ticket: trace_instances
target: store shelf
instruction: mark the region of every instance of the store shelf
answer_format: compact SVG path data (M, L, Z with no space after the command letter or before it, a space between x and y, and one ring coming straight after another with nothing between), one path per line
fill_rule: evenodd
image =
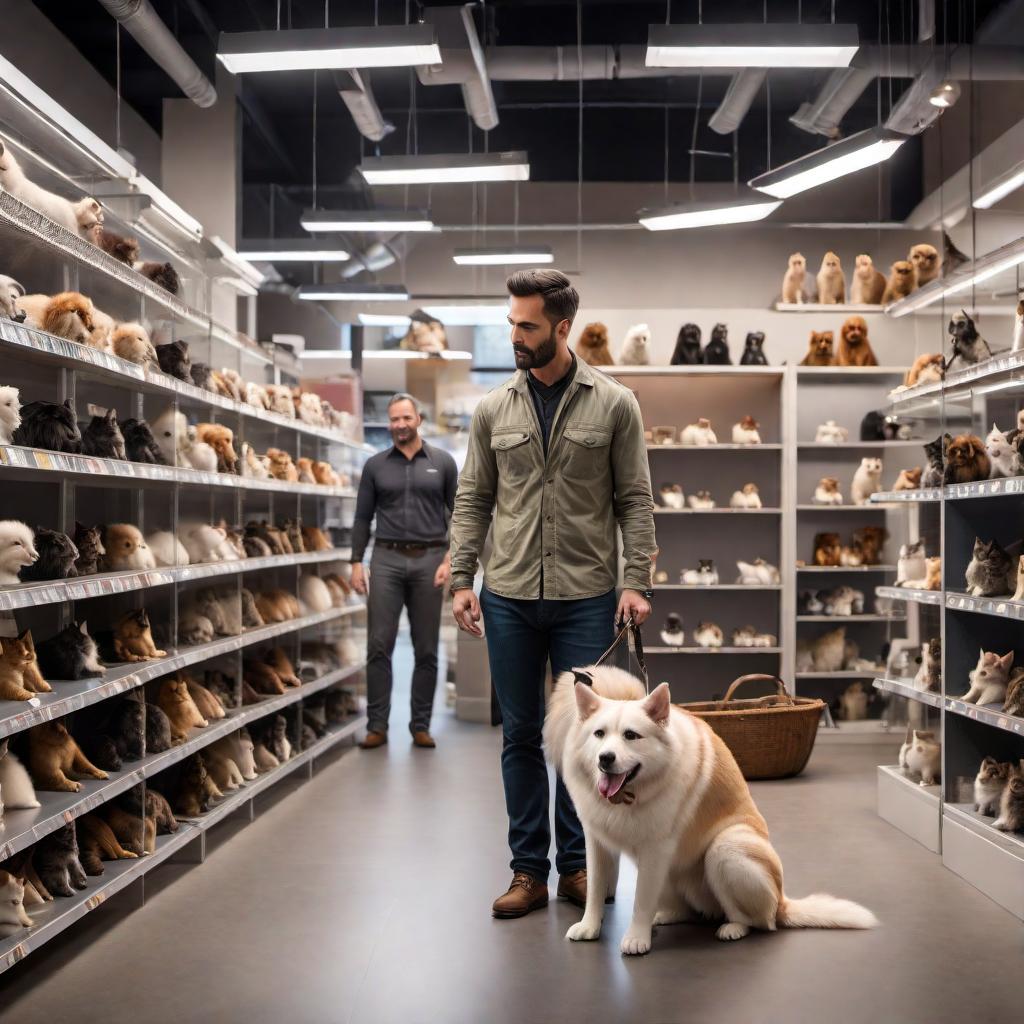
M898 766L881 765L877 769L877 798L879 815L932 852L939 853L941 849L940 785L924 786L904 775Z
M902 505L920 503L939 502L942 498L942 488L929 488L912 490L875 492L870 498L871 504L893 504Z
M342 619L365 609L365 604L360 603L248 630L239 636L222 638L209 643L175 650L165 658L144 663L124 664L110 667L104 677L73 681L50 680L55 690L51 693L41 694L29 701L0 701L0 738L6 737L137 687L152 680L202 662L290 633Z
M876 586L875 591L876 596L901 601L927 605L940 606L944 603L944 595L942 591L936 591L913 588L884 586Z
M676 366L632 365L615 365L600 367L601 372L613 377L626 376L666 376L675 377L688 376L769 377L780 378L784 376L786 371L785 367L733 365L680 365Z
M823 566L797 566L797 573L857 573L861 574L868 573L893 572L897 570L897 566L890 564L878 564L880 565L831 567Z
M994 705L981 706L965 702L959 699L951 697L945 697L945 708L948 712L1010 732L1020 736L1024 736L1024 718L1006 713Z
M687 655L738 655L761 654L778 654L782 652L782 647L731 647L709 648L690 646L677 647L665 646L657 646L655 647L645 647L645 653L650 654Z
M972 597L961 591L947 591L945 593L945 605L947 609L999 617L1024 621L1024 602L1013 601L1009 596L1003 597Z
M73 369L92 374L109 383L145 393L187 398L192 402L235 413L249 420L261 422L363 451L370 451L367 447L332 429L306 424L296 419L248 405L119 358L111 354L66 340L8 320L0 319L0 351L18 352L27 358L37 359L49 366Z
M727 507L710 509L676 509L661 507L655 507L654 514L672 515L781 515L783 511L779 508L741 509L736 509Z
M1024 921L1024 835L1003 832L992 827L994 819L975 813L971 805L944 803L943 808L942 839L943 864L1016 916Z
M1013 477L980 481L972 483L946 485L943 489L945 499L953 501L990 498L1024 494L1024 477Z
M920 448L927 442L917 439L909 440L853 441L838 443L804 441L797 444L798 450L841 450L878 449L897 449Z
M815 314L830 313L841 315L856 313L862 314L871 313L884 314L886 308L880 304L849 303L839 304L830 304L814 302L802 303L788 303L779 301L774 303L772 307L775 311L797 313L811 313ZM858 368L844 367L838 369L849 370Z
M795 509L799 512L811 512L816 514L825 513L861 513L879 511L885 511L890 508L900 506L889 506L875 503L831 505L811 503L812 504L798 504Z
M33 479L55 475L75 477L103 477L111 481L130 481L136 484L149 483L175 484L230 490L259 491L344 498L354 498L357 492L350 488L334 487L277 480L260 480L232 474L205 472L193 469L128 462L8 445L0 445L0 467L11 475Z
M646 445L648 451L723 452L728 451L757 452L769 451L774 452L781 451L783 446L779 443L745 444L720 443L704 445L697 445L673 443L651 444Z
M802 366L798 365L795 370L799 378L815 378L815 384L822 380L839 383L847 383L853 380L876 379L897 375L901 377L905 376L907 368L894 366L867 366L863 367L841 366ZM865 307L870 311L877 311L880 307ZM823 307L829 309L834 309L837 307Z
M939 709L943 708L943 698L940 693L929 691L922 691L915 686L912 680L902 679L893 679L880 677L874 679L873 686L877 689Z
M768 591L777 592L783 589L781 584L766 585L724 584L715 585L693 584L654 584L652 589L656 591L742 591Z
M873 678L879 670L879 666L875 666L865 671L841 670L829 672L796 672L794 677L798 680L826 680L830 679L839 680L855 680L869 678Z
M0 588L0 611L5 611L94 598L162 586L177 582L185 582L297 565L321 564L337 561L348 561L351 549L339 548L329 550L197 564L130 572L103 573L69 579L28 583Z
M839 622L843 623L862 622L875 622L902 623L906 622L906 616L891 616L865 613L846 616L812 615L796 615L797 622L813 622L822 623Z

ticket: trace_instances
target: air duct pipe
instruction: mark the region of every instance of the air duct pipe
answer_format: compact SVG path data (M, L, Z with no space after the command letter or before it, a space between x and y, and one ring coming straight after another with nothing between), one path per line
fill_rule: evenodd
M341 273L342 277L347 280L357 276L365 270L375 272L386 268L394 264L397 258L394 252L386 245L376 241L363 252L353 252L353 261L343 266Z
M709 120L708 126L718 134L727 135L737 130L745 117L765 80L767 72L763 69L747 68L734 75L718 108Z
M876 77L875 71L859 68L843 68L832 71L813 103L802 104L797 113L789 119L791 123L805 131L833 138L838 137L838 130L844 116Z
M204 109L213 106L217 99L217 94L213 85L184 50L147 0L99 0L105 9L128 31L139 44L193 102Z
M394 131L396 126L385 120L379 109L371 89L368 76L365 82L359 71L353 69L335 73L335 80L340 96L348 109L360 134L371 141L378 142Z

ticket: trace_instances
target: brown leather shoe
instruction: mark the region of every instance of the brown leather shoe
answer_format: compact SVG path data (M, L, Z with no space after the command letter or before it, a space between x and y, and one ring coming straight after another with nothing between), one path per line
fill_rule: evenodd
M523 872L516 871L507 892L496 900L492 907L493 917L501 919L508 919L521 917L533 911L548 906L549 896L547 884Z
M359 745L361 749L375 749L386 745L388 741L387 732L370 731Z
M587 892L587 869L580 869L574 872L560 876L557 892L558 898L564 899L581 908L585 908Z
M417 747L431 749L436 748L436 743L427 730L420 730L413 733L413 744Z

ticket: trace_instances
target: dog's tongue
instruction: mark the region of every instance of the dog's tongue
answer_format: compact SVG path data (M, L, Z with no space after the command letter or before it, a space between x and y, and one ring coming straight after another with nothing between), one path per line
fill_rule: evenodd
M628 773L609 774L602 772L599 781L599 791L601 796L610 800L619 792L625 781Z

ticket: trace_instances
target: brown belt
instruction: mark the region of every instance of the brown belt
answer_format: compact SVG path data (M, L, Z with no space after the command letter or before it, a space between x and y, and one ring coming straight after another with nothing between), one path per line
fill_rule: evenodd
M447 541L410 542L377 541L377 545L391 551L395 551L411 557L419 557L425 554L428 550L448 547Z

